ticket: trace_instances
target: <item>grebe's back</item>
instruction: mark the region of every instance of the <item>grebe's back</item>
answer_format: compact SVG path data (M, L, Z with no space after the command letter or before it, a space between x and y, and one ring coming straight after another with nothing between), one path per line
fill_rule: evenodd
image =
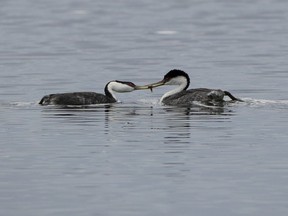
M44 105L52 105L50 104L57 105L85 105L96 104L115 103L116 99L112 97L108 97L105 95L93 92L74 92L72 93L68 93L50 94L43 97L39 103L39 104Z

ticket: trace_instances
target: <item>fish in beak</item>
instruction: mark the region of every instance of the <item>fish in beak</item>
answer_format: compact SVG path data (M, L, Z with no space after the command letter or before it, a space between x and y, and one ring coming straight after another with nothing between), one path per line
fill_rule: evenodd
M145 85L141 86L135 85L134 88L136 90L143 90L150 89L150 86L149 85Z
M158 82L142 86L137 86L138 89L136 90L141 89L150 89L151 92L154 90L152 89L160 86L165 85L166 81L167 80L162 79L164 80L162 80Z

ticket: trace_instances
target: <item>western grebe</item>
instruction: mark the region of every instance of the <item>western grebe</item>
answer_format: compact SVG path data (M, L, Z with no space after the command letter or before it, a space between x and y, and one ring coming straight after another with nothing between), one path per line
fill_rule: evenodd
M164 79L158 82L148 85L151 90L156 87L164 85L178 85L178 87L166 93L161 97L160 102L166 105L194 105L198 102L205 105L214 106L221 106L225 104L224 96L228 96L232 101L243 101L233 96L230 92L218 89L214 89L200 88L186 90L188 89L190 83L190 79L188 74L181 70L173 69L167 73L164 77Z
M111 81L107 83L104 89L105 95L103 94L92 92L78 92L66 93L50 94L43 97L39 103L39 104L44 105L83 105L98 104L113 103L117 102L117 100L114 94L116 92L131 92L135 90L149 89L148 88L148 86L136 86L134 83L130 82L122 81L114 80L116 81Z

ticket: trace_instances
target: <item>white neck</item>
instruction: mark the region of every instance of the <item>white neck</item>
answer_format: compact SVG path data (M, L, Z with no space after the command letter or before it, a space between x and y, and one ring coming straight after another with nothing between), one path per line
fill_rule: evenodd
M108 87L108 90L111 94L113 98L117 101L118 101L118 100L115 95L115 93L113 89L113 85L114 81L113 84L111 81L107 87Z
M178 85L178 87L172 90L167 92L161 97L160 102L161 104L162 102L165 98L166 98L170 96L178 93L184 90L187 84L187 82L186 78L180 77L178 77L166 83L166 85Z

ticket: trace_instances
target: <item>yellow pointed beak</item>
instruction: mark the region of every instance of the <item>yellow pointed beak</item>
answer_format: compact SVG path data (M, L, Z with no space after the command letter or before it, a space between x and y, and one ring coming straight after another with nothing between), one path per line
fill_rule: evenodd
M139 90L150 89L152 93L153 88L158 87L164 85L165 85L165 80L161 80L161 81L154 83L146 85L141 86L137 86L136 85L135 90Z
M136 90L143 90L150 89L149 85L137 86L137 85L133 88Z
M148 85L150 89L164 85L165 85L165 80L161 80L161 81L154 83Z

